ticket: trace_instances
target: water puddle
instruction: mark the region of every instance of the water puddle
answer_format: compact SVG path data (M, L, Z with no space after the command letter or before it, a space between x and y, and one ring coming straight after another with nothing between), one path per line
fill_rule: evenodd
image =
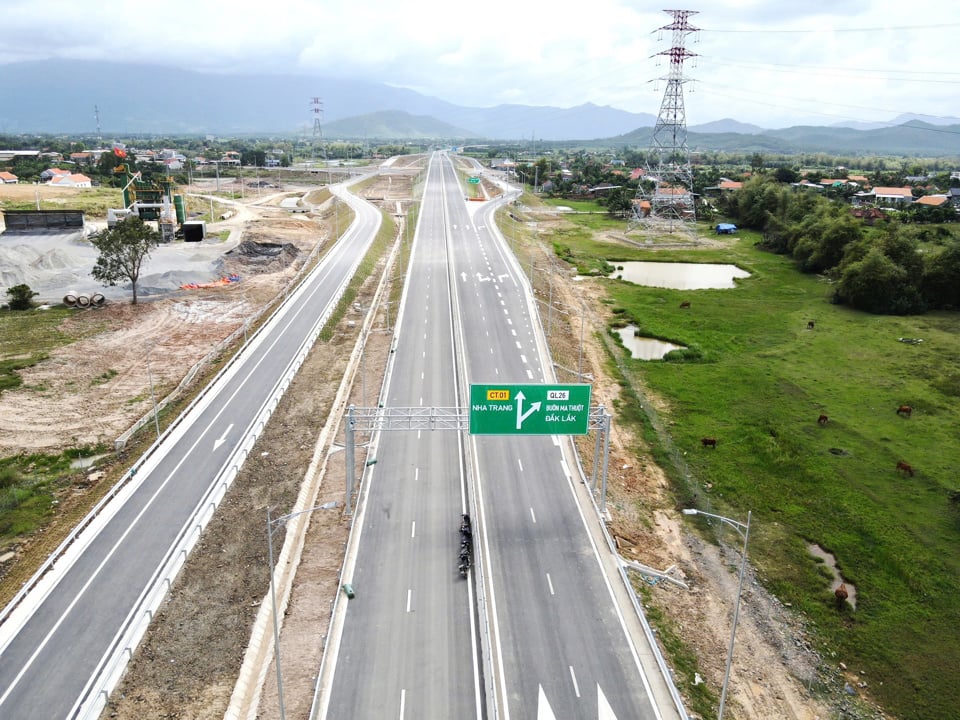
M609 277L622 279L632 283L644 286L686 290L707 289L727 289L736 287L734 279L749 277L749 273L732 264L678 263L673 263L638 261L616 261L611 263L617 268Z
M808 552L815 557L822 560L833 576L833 580L831 584L831 592L834 592L842 583L847 591L847 601L853 609L856 609L857 597L856 587L849 581L843 578L838 569L836 559L834 555L826 551L817 544L807 544Z
M636 336L637 326L630 324L625 327L615 329L624 345L631 352L631 358L645 360L660 360L669 352L673 350L684 349L684 347L667 342L658 339Z
M69 466L73 469L86 469L95 465L97 461L109 455L109 453L74 459Z

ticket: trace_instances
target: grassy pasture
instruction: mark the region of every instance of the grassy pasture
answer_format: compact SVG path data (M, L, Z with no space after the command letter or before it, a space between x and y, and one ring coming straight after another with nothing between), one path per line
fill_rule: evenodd
M660 416L698 484L687 488L677 468L671 468L679 501L690 501L694 491L701 506L735 518L754 512L750 555L766 585L813 621L830 663L843 662L863 676L873 694L900 718L954 718L960 699L960 508L950 503L949 492L960 487L960 313L935 313L911 317L870 316L830 304L831 287L824 280L798 273L788 259L755 250L757 236L743 232L725 248L649 252L579 240L577 231L566 231L558 241L569 248L568 260L582 267L597 267L600 260L649 260L734 263L752 274L731 290L673 291L609 280L608 291L613 307L647 334L698 349L702 357L694 362L627 362L626 371L668 402ZM807 552L807 543L817 543L835 555L844 577L857 586L857 609L836 609L825 568ZM915 477L902 477L894 468L901 459L914 466ZM703 436L719 438L716 450L701 447ZM914 407L910 419L895 414L901 403ZM898 342L899 336L924 339L917 346ZM816 423L820 413L830 416L826 427Z

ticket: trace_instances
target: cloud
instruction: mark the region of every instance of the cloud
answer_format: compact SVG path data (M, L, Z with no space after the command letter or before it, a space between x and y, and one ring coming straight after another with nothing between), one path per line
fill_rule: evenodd
M413 5L384 0L349 3L338 0L189 0L167 0L155 9L122 0L4 0L0 7L0 27L5 28L0 63L56 57L158 64L219 73L280 73L362 78L414 89L457 104L483 106L510 103L570 107L587 102L656 114L670 66L659 53L671 46L670 14L640 8L635 0L557 0L548 4L500 0L452 5L448 0L424 0ZM846 118L884 120L903 112L951 114L959 75L947 71L960 21L960 6L944 4L918 21L895 0L808 0L803 3L772 3L767 0L702 0L688 22L703 30L686 38L687 47L700 56L684 64L686 114L691 125L729 116L767 126L783 126L805 118L818 124Z

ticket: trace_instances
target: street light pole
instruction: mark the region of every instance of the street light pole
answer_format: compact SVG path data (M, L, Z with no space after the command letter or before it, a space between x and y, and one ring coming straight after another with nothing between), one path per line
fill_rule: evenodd
M718 713L718 720L722 720L731 668L737 626L747 557L747 549L752 511L748 511L747 520L745 524L729 518L692 508L682 510L685 515L702 515L714 518L733 527L743 538L742 554L737 597L725 670Z
M272 540L274 531L274 521L279 528L291 516L283 516L275 520L271 520L271 508L267 506L267 525L271 602L273 617L274 649L278 691L278 698L281 720L285 720L285 705L283 695L283 689L280 650L278 616L276 602L275 583L274 578L275 572Z

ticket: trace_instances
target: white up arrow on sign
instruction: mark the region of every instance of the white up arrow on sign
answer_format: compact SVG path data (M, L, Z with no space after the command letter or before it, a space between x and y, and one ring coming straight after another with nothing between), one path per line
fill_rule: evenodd
M516 396L517 404L517 414L516 429L520 430L524 420L532 414L540 409L542 403L539 401L532 403L529 409L525 412L523 412L523 401L526 397L521 390Z

